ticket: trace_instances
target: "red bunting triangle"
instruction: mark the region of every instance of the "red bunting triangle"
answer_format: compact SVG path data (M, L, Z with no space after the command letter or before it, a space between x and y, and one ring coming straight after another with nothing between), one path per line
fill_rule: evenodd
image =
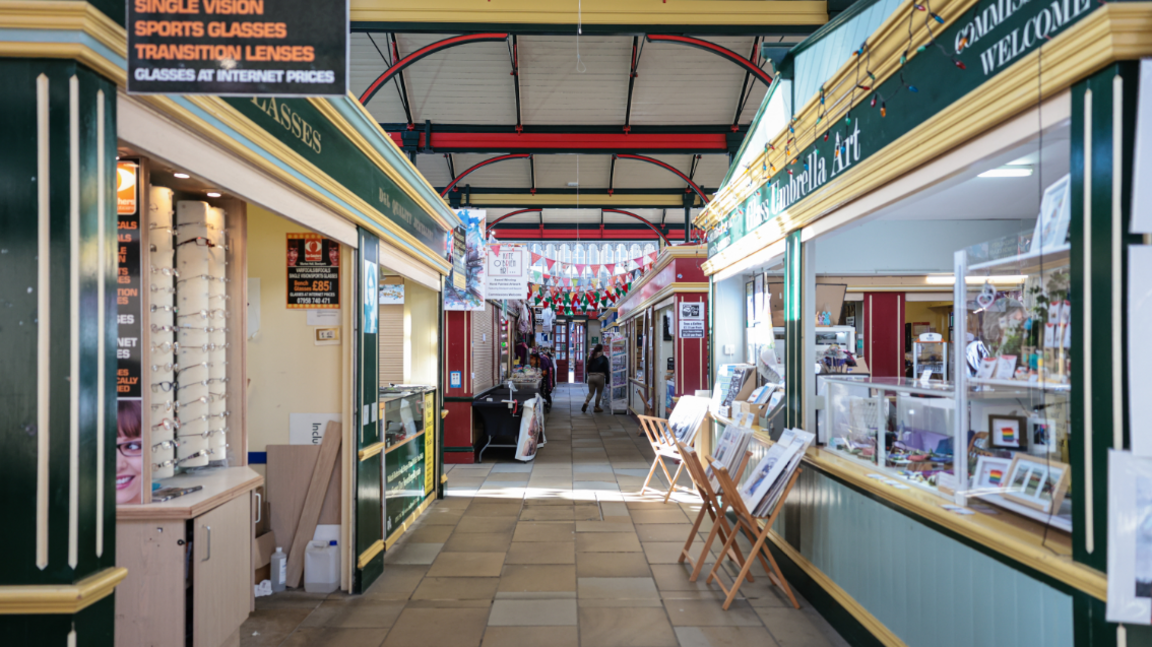
M534 264L538 262L543 256L539 254L535 253L531 253L531 263Z
M556 262L555 260L546 258L546 265L548 270L552 270Z

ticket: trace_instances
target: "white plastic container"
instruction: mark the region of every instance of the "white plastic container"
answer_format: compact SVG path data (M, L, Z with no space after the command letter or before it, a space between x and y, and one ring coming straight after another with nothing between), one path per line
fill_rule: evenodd
M282 547L277 547L270 561L270 579L273 592L280 592L285 590L287 557L283 552Z
M339 549L335 540L326 543L319 541L309 542L305 554L304 587L307 592L314 593L327 593L335 591L339 586Z

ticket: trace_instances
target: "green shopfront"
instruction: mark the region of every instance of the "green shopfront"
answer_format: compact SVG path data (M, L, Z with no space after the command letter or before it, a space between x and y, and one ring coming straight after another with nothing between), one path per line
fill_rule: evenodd
M766 443L787 426L816 432L819 440L769 538L789 581L855 645L1149 645L1146 628L1107 623L1109 451L1130 449L1128 406L1126 320L1129 246L1147 241L1130 223L1140 56L1152 54L1151 8L1145 3L959 1L922 3L859 2L775 63L779 73L721 190L696 223L708 230L712 311L743 310L743 321L713 321L712 366L762 360L771 345L785 383L783 412L756 429ZM713 426L713 442L729 421L719 418ZM823 297L832 286L843 299Z
M353 97L315 99L138 95L125 94L127 45L122 4L33 2L0 7L6 88L0 107L6 164L2 262L7 268L1 317L3 340L4 500L10 530L0 542L7 560L0 576L0 628L9 644L68 645L158 644L151 631L205 645L231 641L252 603L252 585L261 572L255 538L268 531L270 509L275 511L277 456L300 456L288 415L324 413L340 423L334 473L319 519L341 546L340 588L357 594L371 585L384 570L383 553L441 492L440 289L449 268L445 242L459 219ZM223 438L216 449L152 462L139 480L166 486L198 479L203 490L161 504L144 485L132 501L121 500L119 463L127 451L117 393L138 386L138 444L168 449L185 443L159 436L179 426L174 369L178 323L156 325L159 311L172 318L186 278L222 286L193 309L228 322L201 327L203 353L227 351L226 373L204 375L204 403L228 400L202 417ZM293 239L323 238L325 271L332 271L330 311L292 303ZM227 228L207 229L210 243L171 248L186 207L227 218ZM177 276L183 253L197 248L220 251L220 275ZM402 284L403 304L381 306L379 287ZM388 352L404 359L402 372L384 375L380 361ZM209 455L215 472L182 470ZM140 265L127 272L122 265L128 247ZM127 322L145 323L154 318L127 342ZM229 583L209 591L210 574ZM213 595L231 606L211 612ZM392 383L419 387L386 394ZM216 519L236 519L232 535ZM145 309L129 318L125 302ZM393 412L388 403L399 397L406 404ZM130 355L137 363L128 370L119 361ZM185 548L196 557L184 571ZM295 478L306 487L314 473Z

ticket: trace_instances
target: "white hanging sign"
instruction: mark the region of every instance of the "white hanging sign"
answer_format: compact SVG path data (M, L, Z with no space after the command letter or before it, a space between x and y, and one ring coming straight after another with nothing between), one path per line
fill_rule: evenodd
M528 295L529 273L528 253L525 248L506 245L490 246L487 256L487 289L486 298L494 300L509 300L526 299Z

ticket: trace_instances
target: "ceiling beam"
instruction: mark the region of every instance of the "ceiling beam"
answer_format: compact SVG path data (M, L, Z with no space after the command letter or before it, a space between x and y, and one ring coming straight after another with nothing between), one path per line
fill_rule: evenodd
M447 38L428 45L403 58L399 57L395 49L395 31L392 35L394 54L390 67L374 80L360 97L361 104L366 105L380 88L393 77L399 75L404 69L425 57L437 52L457 46L471 43L501 41L508 39L508 32L494 33L477 33L460 35Z
M623 131L629 133L631 129L630 118L633 100L635 81L638 75L637 70L644 42L638 35L633 37L631 60L626 103L626 110Z
M708 198L701 187L700 187L690 178L670 164L653 158L640 155L630 154L618 154L617 158L640 161L655 165L665 169L675 174L685 181L694 192L707 204Z
M748 99L751 94L749 83L751 71L747 69L742 83L740 95L738 99L733 124L734 127L738 126L739 122ZM754 65L758 62L760 38L758 37L754 39L751 53L748 60Z
M740 66L753 75L767 86L771 85L772 77L765 71L735 52L719 45L697 38L686 36L667 34L647 34L645 38L649 41L672 43L697 48L716 55Z
M518 52L518 47L517 36L513 33L508 44L511 63L511 74L513 78L515 106L516 124L515 129L518 134L523 128L522 121L522 117Z
M714 129L709 132L639 132L637 126L627 133L599 126L592 132L574 128L568 131L540 132L538 128L524 125L523 132L516 132L514 125L503 132L482 131L460 132L433 124L430 129L431 146L427 145L429 137L423 132L419 133L418 149L422 151L461 153L632 153L695 154L707 153L726 154L729 150L728 136L733 132L728 124ZM408 129L404 124L380 124L398 145L402 145L402 133Z
M530 155L525 153L518 153L499 156L482 161L474 165L455 177L450 184L443 189L440 194L442 198L462 179L474 171L482 167L490 164L512 159L520 159L530 157Z

